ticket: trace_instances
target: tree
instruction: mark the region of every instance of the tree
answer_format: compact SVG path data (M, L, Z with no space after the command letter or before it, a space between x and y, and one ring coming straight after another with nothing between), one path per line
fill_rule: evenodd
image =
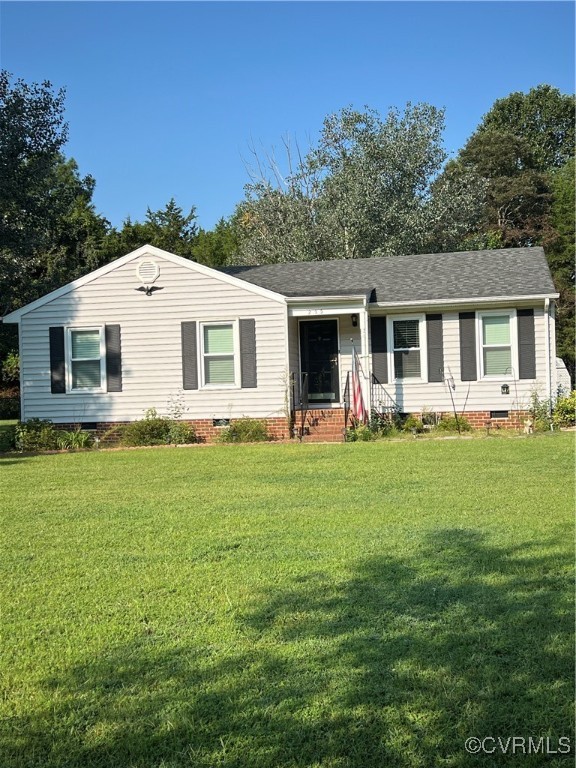
M391 109L384 120L373 110L366 107L363 113L348 107L326 118L317 144L304 156L298 151L294 160L287 143L288 174L282 175L274 162L268 164L271 174L260 173L246 188L246 199L238 208L235 219L239 222L241 258L250 263L338 258L359 258L396 253L421 252L440 240L458 242L476 227L484 196L484 183L471 172L462 172L459 177L434 184L446 158L441 142L444 120L443 111L421 103L415 106L408 105L403 113Z
M531 89L528 93L516 92L496 101L484 118L477 131L481 133L485 131L500 133L510 133L522 139L530 150L534 170L545 171L563 167L575 154L575 123L574 119L575 101L574 95L567 95L547 84L541 84Z
M71 280L99 265L101 257L100 248L109 226L104 218L96 214L91 202L95 179L89 176L81 178L75 160L66 160L61 151L67 139L67 126L64 120L64 90L54 91L49 81L30 85L21 80L14 81L6 71L0 72L0 314L6 313ZM0 359L17 346L16 329L11 326L0 326Z
M459 162L464 169L470 170L488 181L482 225L485 231L498 233L501 247L532 245L540 240L550 208L551 194L549 177L537 169L531 147L526 139L506 131L493 129L475 132L459 154Z
M208 231L200 228L192 248L192 256L194 260L208 266L217 267L235 263L238 246L238 239L234 222L221 218L217 223L214 230Z
M113 229L109 234L103 246L106 260L109 261L147 244L153 245L186 258L192 258L193 247L197 236L196 214L194 206L186 216L172 197L163 209L154 212L148 207L145 222L132 222L130 218L125 220L120 230Z
M574 377L574 198L575 102L574 95L565 95L548 85L539 85L527 93L513 93L495 103L459 154L454 168L472 170L487 180L488 188L482 225L475 237L477 241L493 241L504 247L542 244L545 248L554 282L560 295L557 305L557 330L558 350Z
M576 343L575 320L575 263L576 245L575 224L576 210L575 187L575 162L572 158L565 166L557 171L552 178L553 200L551 208L551 225L543 243L545 248L556 287L560 295L557 301L557 351L566 364L571 376L573 388L575 384L575 355Z

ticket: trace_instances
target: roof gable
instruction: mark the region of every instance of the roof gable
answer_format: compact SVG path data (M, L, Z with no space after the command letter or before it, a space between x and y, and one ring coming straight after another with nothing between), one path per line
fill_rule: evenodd
M145 245L77 279L10 313L3 318L3 322L8 323L18 322L22 315L26 314L99 278L110 273L126 264L146 256L160 258L201 274L208 275L216 279L281 303L285 303L285 297L267 288L240 278L206 266L163 250L152 245Z

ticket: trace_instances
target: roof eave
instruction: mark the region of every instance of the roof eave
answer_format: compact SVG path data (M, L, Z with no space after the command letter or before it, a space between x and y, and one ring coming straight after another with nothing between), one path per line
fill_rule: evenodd
M542 294L516 295L510 295L487 297L468 297L448 299L435 299L411 301L387 302L370 302L369 308L398 308L411 307L444 306L497 303L508 302L543 301L546 299L555 299L559 297L559 293L546 293Z

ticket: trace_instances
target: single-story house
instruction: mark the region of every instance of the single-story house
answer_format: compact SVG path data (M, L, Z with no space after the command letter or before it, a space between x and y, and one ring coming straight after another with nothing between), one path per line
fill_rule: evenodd
M166 415L168 400L178 398L182 418L195 424L199 437L211 440L222 426L243 415L265 420L276 437L289 437L294 424L318 439L340 439L348 415L354 353L366 411L448 414L455 408L477 427L492 419L507 427L524 419L534 391L542 398L553 398L557 387L555 339L555 289L542 247L234 267L214 269L147 245L5 316L3 322L19 324L21 364L21 418L41 417L62 425L76 425L103 430L115 424L141 419L148 408Z

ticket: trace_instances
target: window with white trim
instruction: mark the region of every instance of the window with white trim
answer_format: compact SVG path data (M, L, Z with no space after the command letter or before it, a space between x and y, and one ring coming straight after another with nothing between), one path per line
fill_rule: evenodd
M91 391L104 389L105 377L105 351L104 328L68 328L68 391Z
M237 383L236 336L235 323L216 323L214 324L203 324L202 329L202 355L203 383L207 386L233 386Z
M392 328L393 345L394 379L402 379L421 378L422 372L420 318L409 318L393 320L393 330Z
M512 349L511 318L509 312L500 314L486 314L481 317L482 368L484 376L489 377L493 376L498 377L512 375Z

